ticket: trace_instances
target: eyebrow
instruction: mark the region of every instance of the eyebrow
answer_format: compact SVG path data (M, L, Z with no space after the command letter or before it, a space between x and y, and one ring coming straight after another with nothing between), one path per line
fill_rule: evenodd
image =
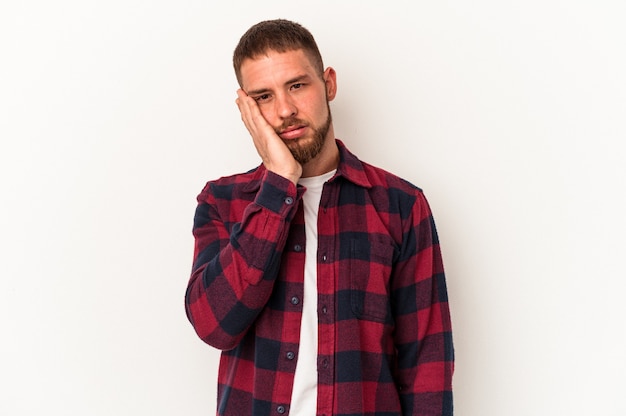
M308 74L303 74L295 77L285 82L284 85L287 85L304 81L310 79L310 75ZM248 91L247 94L250 95L261 95L271 91L269 90L271 89L263 88L261 89Z

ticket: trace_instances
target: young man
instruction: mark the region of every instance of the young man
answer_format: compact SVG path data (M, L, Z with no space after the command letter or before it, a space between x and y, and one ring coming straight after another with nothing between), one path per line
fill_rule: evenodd
M199 195L193 230L195 245L193 269L186 294L186 313L201 340L222 351L218 379L218 415L239 416L290 415L372 415L452 415L453 345L443 266L431 211L421 190L394 175L358 160L334 134L329 105L337 93L336 73L331 67L325 69L313 36L299 24L281 19L261 22L248 29L234 51L234 66L239 85L237 105L263 163L252 171L209 182Z

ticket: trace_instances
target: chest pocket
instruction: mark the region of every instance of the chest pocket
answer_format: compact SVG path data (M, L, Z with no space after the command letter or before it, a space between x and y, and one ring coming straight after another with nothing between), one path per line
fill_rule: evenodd
M389 290L394 248L390 243L379 241L372 241L365 239L352 239L350 248L351 252L350 265L350 299L352 312L358 319L369 320L384 323L391 322L391 310Z

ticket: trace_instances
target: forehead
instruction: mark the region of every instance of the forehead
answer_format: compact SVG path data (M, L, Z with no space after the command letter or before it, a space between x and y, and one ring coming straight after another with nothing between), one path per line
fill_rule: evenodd
M267 53L254 58L248 58L243 61L240 69L242 85L245 90L271 88L279 86L292 80L298 77L307 76L313 77L317 74L315 68L308 56L303 50L293 50L284 52L268 51Z

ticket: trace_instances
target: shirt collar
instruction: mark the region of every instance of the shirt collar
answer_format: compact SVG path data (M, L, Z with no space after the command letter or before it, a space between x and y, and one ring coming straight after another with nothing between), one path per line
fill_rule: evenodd
M340 155L340 160L336 175L334 177L331 181L338 177L343 177L357 185L367 188L371 188L372 186L365 172L363 164L354 154L350 152L342 141L336 138L336 142L338 146Z
M366 188L371 188L372 186L367 176L362 162L354 154L350 152L341 140L335 139L339 150L340 158L336 173L328 182L332 182L341 177L359 186ZM248 192L252 192L257 191L260 187L260 182L267 171L263 164L248 172L252 177L247 186L243 189Z

